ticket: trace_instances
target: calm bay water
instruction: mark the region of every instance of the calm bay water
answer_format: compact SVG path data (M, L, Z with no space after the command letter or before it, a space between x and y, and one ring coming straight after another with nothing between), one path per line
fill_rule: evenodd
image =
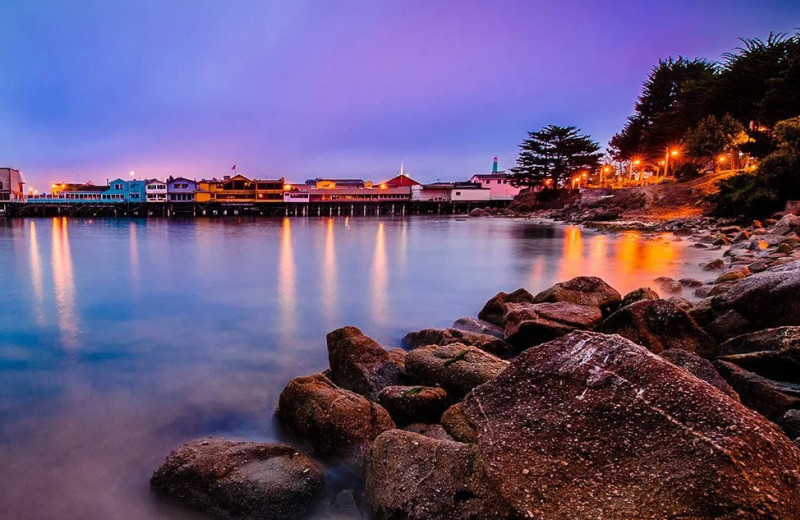
M491 295L525 286L534 293L558 281L585 274L601 276L623 293L651 282L657 275L707 277L697 266L714 255L667 236L643 237L637 233L605 235L568 227L502 219L410 218L337 218L330 219L108 220L37 219L0 221L0 303L0 518L195 518L191 514L151 498L147 479L169 450L185 440L209 434L268 441L279 437L272 413L283 385L291 378L326 368L325 333L351 323L387 347L396 346L408 330L449 325L459 316L474 315Z

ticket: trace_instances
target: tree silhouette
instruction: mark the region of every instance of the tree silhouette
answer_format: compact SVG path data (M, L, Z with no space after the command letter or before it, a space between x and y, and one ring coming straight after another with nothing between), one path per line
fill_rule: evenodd
M517 166L512 168L511 184L517 186L536 186L546 184L549 179L549 186L554 188L566 186L572 176L584 170L593 170L598 167L601 156L599 144L581 133L579 129L573 126L564 127L555 125L550 125L534 132L529 132L528 137L520 146L521 151L517 161Z

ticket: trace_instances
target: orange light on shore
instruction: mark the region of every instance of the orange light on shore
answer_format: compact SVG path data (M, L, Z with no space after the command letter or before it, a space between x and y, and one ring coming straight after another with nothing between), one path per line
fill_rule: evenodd
M725 155L721 155L717 157L718 162L723 163L727 161L727 157Z
M641 160L639 159L635 159L633 162L633 164L639 166L637 165L641 164Z
M678 155L679 154L679 150L678 149L674 149L670 151L670 155L673 156L673 157Z
M288 191L292 189L292 186L289 184L284 184L283 186L283 190L286 191Z
M379 189L384 190L388 188L389 187L385 184L380 184L379 187Z

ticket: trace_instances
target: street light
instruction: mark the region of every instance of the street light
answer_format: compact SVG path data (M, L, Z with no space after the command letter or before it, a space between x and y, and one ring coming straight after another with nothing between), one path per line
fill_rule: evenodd
M673 148L671 151L668 146L665 153L664 170L664 177L666 178L668 174L669 160L670 156L674 157L673 158L678 156L680 152L678 148Z

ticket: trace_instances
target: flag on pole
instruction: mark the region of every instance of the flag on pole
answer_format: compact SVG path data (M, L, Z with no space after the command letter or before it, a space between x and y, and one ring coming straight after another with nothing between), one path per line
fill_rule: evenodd
M237 170L236 169L236 166L238 165L234 164L231 169L233 171Z

